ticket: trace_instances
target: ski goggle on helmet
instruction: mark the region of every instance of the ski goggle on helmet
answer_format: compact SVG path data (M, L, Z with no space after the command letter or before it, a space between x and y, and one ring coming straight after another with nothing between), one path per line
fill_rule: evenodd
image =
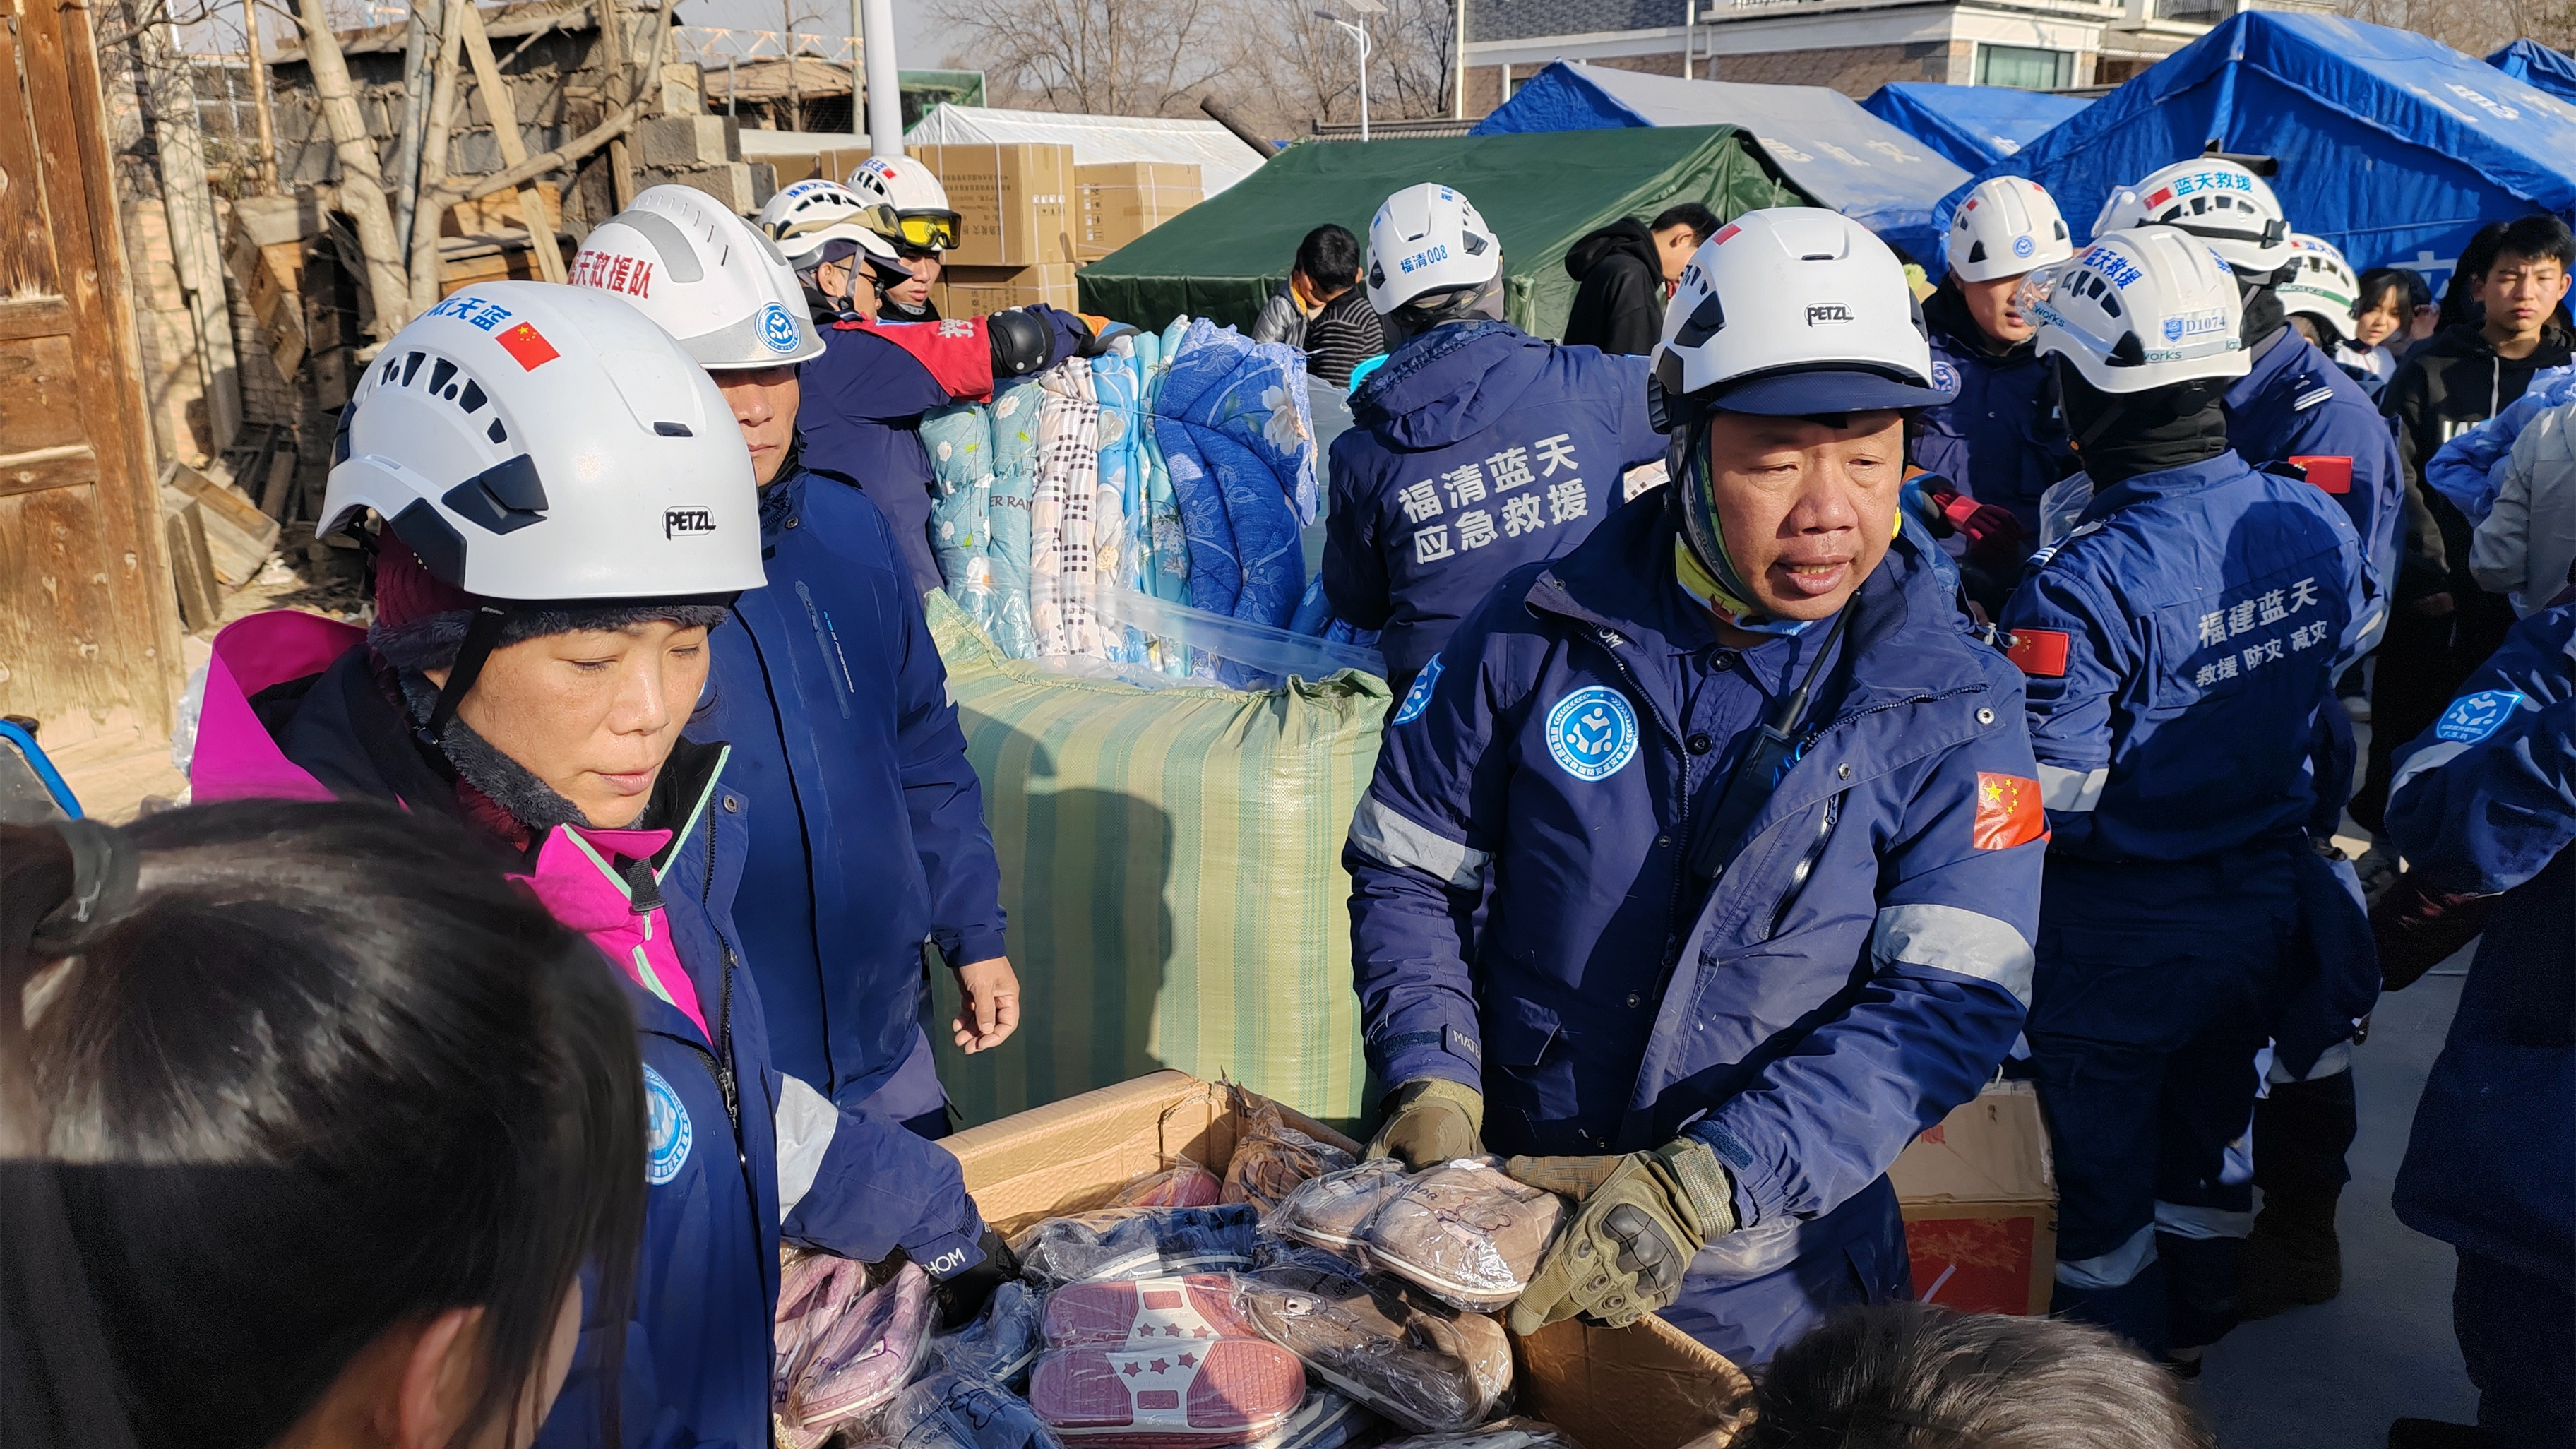
M882 206L894 213L895 231L884 235L898 244L925 251L945 251L957 246L961 216L950 204L942 183L921 161L908 157L872 157L860 163L847 180L849 189L863 202Z
M1956 397L1956 380L1937 375L1917 304L1896 255L1872 233L1839 213L1814 208L1777 208L1746 213L1711 237L1685 267L1653 357L1649 399L1657 427L1674 437L1667 463L1681 506L1682 537L1677 546L1677 572L1684 585L1735 627L1771 634L1798 634L1809 622L1765 616L1732 559L1719 518L1711 419L1718 412L1808 418L1935 406ZM1891 489L1891 532L1902 525Z

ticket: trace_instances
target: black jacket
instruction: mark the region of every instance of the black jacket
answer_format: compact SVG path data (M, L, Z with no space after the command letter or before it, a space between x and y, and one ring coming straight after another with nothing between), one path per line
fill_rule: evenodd
M2539 347L2522 359L2500 358L2476 323L2455 324L2427 341L2407 357L2384 390L2381 409L2392 419L2405 476L2407 496L2396 597L2402 602L2445 590L2469 598L2479 591L2467 568L2472 525L2447 498L2423 486L2423 468L2445 441L2467 427L2490 418L2522 396L2535 372L2571 362L2571 337L2555 319L2545 329Z
M1624 218L1582 238L1568 251L1563 265L1578 284L1562 341L1569 345L1590 345L1609 353L1642 355L1650 352L1660 337L1667 297L1656 240L1645 224L1632 218Z

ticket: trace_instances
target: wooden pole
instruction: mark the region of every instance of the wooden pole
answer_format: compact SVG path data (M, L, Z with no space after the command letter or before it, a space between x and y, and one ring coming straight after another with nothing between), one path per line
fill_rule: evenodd
M613 114L629 100L638 84L647 95L656 92L662 83L659 75L636 78L631 86L627 60L627 18L618 0L593 0L599 32L603 73L604 111ZM613 202L621 212L631 204L637 189L628 143L622 135L608 142Z
M263 44L257 11L260 0L243 0L243 16L258 143L256 175L258 195L276 194L281 187L276 160L275 126Z
M340 201L356 226L374 312L374 336L390 337L409 317L409 289L387 199L375 143L365 124L324 0L300 0L299 12L306 59L341 171Z
M455 199L446 188L447 159L458 85L463 22L457 12L470 8L471 0L446 0L436 57L431 68L432 80L419 162L414 227L409 251L410 295L415 316L440 301L442 286L439 240L445 208ZM414 0L418 3L434 3L438 0Z
M522 165L528 158L515 109L515 97L500 72L477 8L469 3L462 8L464 49L473 69L506 168ZM522 187L519 194L523 221L529 233L540 275L547 282L561 283L568 280L552 224L547 217L538 188L532 184Z

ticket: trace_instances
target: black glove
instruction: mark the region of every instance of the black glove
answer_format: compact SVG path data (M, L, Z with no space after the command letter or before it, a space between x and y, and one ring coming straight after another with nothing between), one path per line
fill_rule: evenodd
M979 1316L996 1289L1003 1283L1019 1277L1020 1266L1003 1235L987 1225L978 1244L982 1260L938 1282L933 1289L938 1309L938 1322L942 1331L955 1329Z

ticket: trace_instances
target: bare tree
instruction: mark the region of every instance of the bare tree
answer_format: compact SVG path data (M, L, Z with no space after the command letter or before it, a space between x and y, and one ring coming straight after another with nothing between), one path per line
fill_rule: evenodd
M2519 38L2529 37L2563 50L2576 42L2576 4L2566 0L2344 0L2344 13L2356 19L2420 33L2474 56L2485 56Z
M946 24L987 38L972 60L983 69L1000 103L1077 113L1151 116L1192 112L1197 92L1225 76L1225 30L1240 21L1232 5L1203 0L934 0L934 11Z

